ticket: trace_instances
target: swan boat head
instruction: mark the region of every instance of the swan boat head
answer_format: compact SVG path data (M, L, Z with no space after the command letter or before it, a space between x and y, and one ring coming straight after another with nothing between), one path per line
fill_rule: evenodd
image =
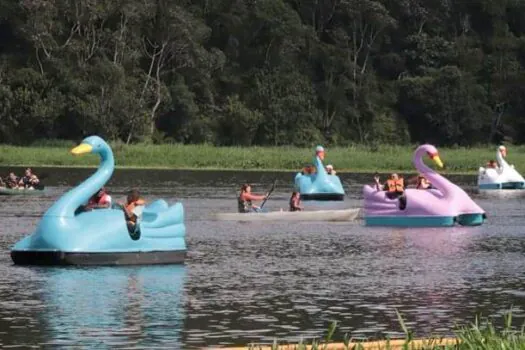
M413 159L413 163L418 170L426 172L432 172L434 171L427 167L421 162L422 157L426 155L435 163L438 167L443 168L443 163L439 155L439 153L436 147L429 144L425 144L418 147L414 153Z
M103 139L98 136L89 136L82 141L79 145L70 150L73 155L80 155L84 154L89 153L99 154L103 160L108 158L109 155L113 156L111 149L107 143Z
M504 145L500 145L498 148L498 152L502 155L503 158L505 158L507 154L507 150L505 146Z
M99 155L101 162L96 172L83 182L66 193L43 215L45 216L66 218L72 218L76 216L75 211L82 205L87 203L90 197L94 194L107 183L113 174L115 163L113 153L109 145L103 139L98 136L89 136L83 140L80 144L71 150L71 154L76 156L90 153Z

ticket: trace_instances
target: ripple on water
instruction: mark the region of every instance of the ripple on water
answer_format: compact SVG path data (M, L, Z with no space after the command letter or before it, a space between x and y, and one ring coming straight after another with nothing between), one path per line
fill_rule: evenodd
M449 335L457 322L472 321L476 313L499 317L513 305L523 305L525 294L523 283L525 276L525 235L521 228L525 223L521 210L525 197L494 198L483 194L474 194L477 201L488 212L489 222L481 227L440 229L408 229L364 228L361 222L332 225L317 223L242 224L210 221L210 213L235 210L233 183L250 181L257 191L263 191L275 174L236 174L237 178L232 181L232 173L219 173L211 179L201 173L157 172L151 185L151 172L133 172L132 178L119 171L109 187L117 198L123 197L127 188L141 184L148 200L160 195L170 200L183 199L187 215L188 260L186 266L65 269L16 267L11 264L8 247L35 228L39 217L66 188L61 186L51 188L48 196L35 198L9 197L0 203L2 222L0 269L3 277L0 281L0 347L73 347L81 344L86 347L151 348L186 348L207 345L243 344L256 341L271 343L276 336L290 341L322 336L331 322L335 320L340 324L335 338L341 339L346 332L355 338L399 337L403 335L394 310L401 312L407 324L419 334ZM291 175L287 174L267 205L269 209L286 208ZM368 179L352 174L343 179L352 184L349 198L337 206L360 206L360 185ZM513 310L515 322L520 323L525 317L525 310L515 306ZM86 174L74 169L67 176L80 179ZM306 204L312 208L328 204Z

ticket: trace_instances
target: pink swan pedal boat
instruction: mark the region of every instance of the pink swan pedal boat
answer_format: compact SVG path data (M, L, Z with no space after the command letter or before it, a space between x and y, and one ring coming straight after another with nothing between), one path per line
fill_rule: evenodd
M436 148L428 143L418 147L414 153L413 162L418 171L432 183L433 189L405 189L406 205L405 209L400 209L399 200L387 198L386 191L379 191L374 187L367 185L363 187L364 203L364 218L366 226L393 226L416 227L431 227L452 226L456 223L465 226L474 226L481 225L486 217L484 210L475 203L465 191L434 171L423 163L422 157L428 155L439 167L443 167Z

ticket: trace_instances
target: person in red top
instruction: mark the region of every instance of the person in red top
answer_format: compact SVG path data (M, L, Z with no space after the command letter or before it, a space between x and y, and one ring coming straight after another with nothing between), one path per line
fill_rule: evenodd
M103 187L89 199L88 203L85 207L85 210L99 209L106 208L110 208L111 206L112 201L111 197L106 191L104 187Z
M240 194L238 198L238 211L241 213L246 213L259 210L259 207L252 204L252 201L257 201L266 199L268 196L268 194L264 195L257 195L251 193L251 185L247 184L242 185Z

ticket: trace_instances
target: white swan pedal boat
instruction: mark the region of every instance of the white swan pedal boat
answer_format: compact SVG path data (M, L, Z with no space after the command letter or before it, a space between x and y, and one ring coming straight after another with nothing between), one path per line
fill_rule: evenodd
M304 211L297 211L293 212L287 211L260 212L246 213L218 213L214 214L215 220L222 221L351 221L356 219L359 213L360 208L352 208L354 209L334 210Z
M518 189L525 189L525 180L522 176L514 167L514 165L509 165L506 161L507 150L505 146L499 146L496 154L497 168L490 168L480 167L478 174L478 188L481 190Z

